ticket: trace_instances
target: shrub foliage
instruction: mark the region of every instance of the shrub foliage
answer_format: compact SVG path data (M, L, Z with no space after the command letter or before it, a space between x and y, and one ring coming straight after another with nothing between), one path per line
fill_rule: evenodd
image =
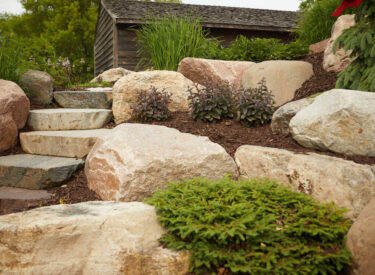
M179 183L171 183L168 189L157 191L147 202L155 206L162 226L166 228L167 233L162 236L161 243L169 249L190 251L191 271L201 274L211 273L232 274L334 274L350 262L350 251L343 246L343 240L351 223L342 216L344 211L331 204L319 204L304 194L292 192L278 184L265 180L257 180L236 182L229 178L224 179L214 182L203 179L196 179Z
M245 89L241 91L237 94L236 106L237 114L237 119L242 123L248 127L253 126L264 125L270 121L274 112L274 106L275 102L271 93L268 89L266 85L264 78L259 84L258 88L252 89Z
M338 46L343 48L346 50L352 50L351 56L356 58L346 69L344 72L340 73L336 85L337 88L343 88L355 90L371 91L375 92L375 8L373 0L365 0L358 8L355 19L356 25L344 31L340 37L339 36L334 45L334 49Z
M145 122L150 121L162 121L167 119L169 114L168 105L171 101L170 94L166 93L164 90L160 92L156 88L152 86L150 91L145 91L143 90L137 91L138 96L136 102L133 107L133 118L136 120Z
M208 87L210 86L202 87L196 85L194 91L192 87L189 88L190 97L188 97L189 101L189 106L191 110L192 115L195 120L199 120L209 122L214 122L220 120L224 118L233 118L234 114L233 111L233 107L234 103L232 90L228 88L223 86L217 87Z

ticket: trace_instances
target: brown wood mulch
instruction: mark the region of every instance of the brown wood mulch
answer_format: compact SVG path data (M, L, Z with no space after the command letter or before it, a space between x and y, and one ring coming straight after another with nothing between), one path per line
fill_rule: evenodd
M187 133L204 136L208 136L210 140L223 146L232 157L238 147L244 145L254 145L284 149L295 152L304 154L310 152L332 156L354 161L361 164L375 164L375 158L356 156L349 156L328 152L320 152L316 150L304 148L295 142L291 136L274 135L271 130L270 125L250 128L245 127L235 120L226 120L216 123L195 122L187 112L176 112L171 114L170 120L163 122L152 122L151 124L176 128L182 132ZM70 204L101 199L87 187L87 181L83 170L80 170L67 182L63 186L51 189L48 191L53 194L51 199L38 200L34 201L26 201L24 205L18 209L14 210L14 212L22 211L41 206L55 205L61 203ZM315 74L310 80L306 81L303 85L296 93L294 100L306 97L313 94L334 88L337 77L336 73L326 73L322 67L322 63L323 53L309 55L302 59L313 64ZM18 154L23 152L19 145L0 155L13 154ZM32 103L32 110L43 106ZM111 123L105 128L113 128L115 124Z

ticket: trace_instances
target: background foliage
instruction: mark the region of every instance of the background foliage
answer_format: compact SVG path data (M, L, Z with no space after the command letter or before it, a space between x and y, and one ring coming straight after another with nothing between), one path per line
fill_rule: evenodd
M236 181L227 178L214 182L203 179L198 179L177 183L171 183L168 189L157 191L147 202L155 206L161 223L167 232L161 239L162 244L173 250L190 250L191 270L199 274L217 274L335 274L346 265L350 264L350 251L344 247L344 238L350 225L350 221L344 218L341 210L332 204L319 204L306 195L292 192L286 188L268 180Z
M319 42L328 38L331 36L331 29L337 18L331 16L332 14L340 4L343 0L305 0L300 2L300 12L301 12L298 24L297 23L296 32L298 39L302 42L309 45ZM353 9L347 9L343 14L349 14L353 13Z
M7 40L10 36L17 44L17 48L21 49L26 58L24 58L23 67L45 70L53 76L58 85L65 84L77 81L86 81L93 77L93 47L99 0L74 0L70 1L62 0L20 0L26 12L19 16L9 15L2 15L0 27L0 38Z

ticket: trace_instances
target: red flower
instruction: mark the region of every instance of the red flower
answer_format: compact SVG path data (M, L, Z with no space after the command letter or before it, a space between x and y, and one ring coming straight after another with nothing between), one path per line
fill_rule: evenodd
M340 5L335 11L332 15L333 16L339 16L344 12L346 8L351 7L355 7L359 6L362 2L364 0L343 0L343 1Z

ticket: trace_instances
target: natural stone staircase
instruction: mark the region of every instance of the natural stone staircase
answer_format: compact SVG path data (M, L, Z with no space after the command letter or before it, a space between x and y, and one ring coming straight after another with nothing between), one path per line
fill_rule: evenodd
M60 109L46 109L30 111L27 126L33 132L24 132L19 135L22 148L27 154L12 155L0 157L0 207L4 209L6 205L11 205L34 199L48 198L49 194L44 189L61 185L66 181L80 168L84 166L84 157L88 154L98 137L108 134L111 129L102 129L112 118L111 106L112 102L111 88L93 88L86 91L67 91L55 92L54 96L57 103L64 108Z

